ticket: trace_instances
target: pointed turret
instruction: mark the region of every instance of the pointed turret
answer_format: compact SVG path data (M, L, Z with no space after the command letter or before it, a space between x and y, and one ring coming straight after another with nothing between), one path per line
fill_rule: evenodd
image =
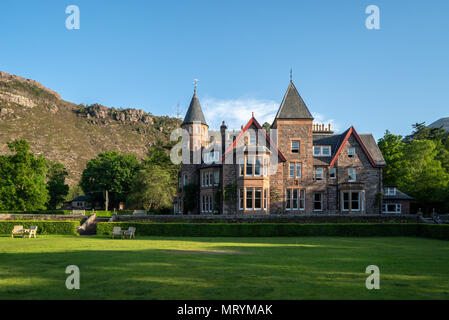
M198 98L195 90L194 94L191 100L190 105L187 112L183 122L182 125L189 124L202 124L207 126L207 124Z
M293 83L292 79L285 94L282 102L276 115L275 119L313 119L313 117Z

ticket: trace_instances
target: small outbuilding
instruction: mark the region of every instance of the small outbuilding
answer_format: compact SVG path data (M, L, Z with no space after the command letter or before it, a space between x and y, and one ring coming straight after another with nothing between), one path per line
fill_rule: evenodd
M410 206L412 197L398 190L396 186L385 186L384 189L383 201L382 212L385 214L410 214Z

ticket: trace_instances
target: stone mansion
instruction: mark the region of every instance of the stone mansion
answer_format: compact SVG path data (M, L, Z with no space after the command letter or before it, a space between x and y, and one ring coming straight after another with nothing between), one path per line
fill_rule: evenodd
M382 169L386 164L373 136L369 134L359 134L353 126L336 135L332 130L330 125L316 124L312 115L291 80L268 134L253 115L240 131L228 131L224 121L220 128L220 132L214 135L215 139L211 140L208 126L195 90L187 113L181 126L188 134L187 149L189 160L193 158L195 153L201 154L200 161L183 163L179 175L178 195L174 201L174 210L176 214L286 214L290 213L321 214L379 214L385 211L382 207Z

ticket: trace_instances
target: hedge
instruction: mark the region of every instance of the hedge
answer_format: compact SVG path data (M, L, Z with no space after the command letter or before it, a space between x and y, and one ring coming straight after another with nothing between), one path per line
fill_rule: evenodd
M37 214L56 215L68 215L72 214L72 211L70 210L36 210L34 211L0 211L0 214Z
M433 237L441 239L449 239L449 226L443 226L439 229L425 228L420 224L377 224L371 223L349 224L305 224L283 223L242 223L238 224L222 223L155 223L123 222L106 222L97 224L97 235L111 235L113 227L120 226L123 230L132 227L136 227L136 234L143 236L198 236L213 237L218 236L225 237L229 236L242 237L271 237L294 236L353 236L357 237L368 236L420 236L422 232L424 236Z
M48 234L71 235L77 235L77 229L80 225L80 221L39 221L27 220L23 221L17 220L12 221L0 221L0 234L9 234L10 236L12 230L15 225L21 225L25 228L30 228L30 226L37 226L38 228L37 234Z

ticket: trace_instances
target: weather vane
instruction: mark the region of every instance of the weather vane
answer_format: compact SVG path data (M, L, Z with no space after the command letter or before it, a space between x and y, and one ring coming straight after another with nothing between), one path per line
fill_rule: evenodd
M196 94L196 91L198 84L199 81L196 77L193 81L194 91Z
M290 81L292 81L292 69L291 67L290 74Z

